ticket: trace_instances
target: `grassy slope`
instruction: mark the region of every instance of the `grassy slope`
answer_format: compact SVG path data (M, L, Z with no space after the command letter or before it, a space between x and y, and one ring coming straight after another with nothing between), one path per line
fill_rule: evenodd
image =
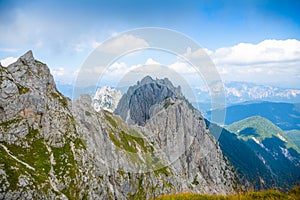
M285 131L285 134L287 138L291 141L293 141L293 142L300 150L300 130L291 130L289 131Z
M294 143L290 142L290 140L282 130L277 126L267 119L264 118L259 116L253 116L255 117L250 117L234 123L226 127L229 131L238 135L238 138L245 140L251 139L253 136L261 142L262 141L267 138L272 138L272 136L278 137L278 134L287 139L287 140L286 144L285 142L286 148L291 148L295 149L300 154L300 150Z
M292 189L287 193L283 193L276 190L269 190L257 192L249 192L244 194L230 195L226 196L220 195L205 195L201 194L185 193L166 195L162 196L156 199L163 200L177 200L184 199L205 200L250 200L254 199L259 200L299 200L300 198L300 186L297 186Z

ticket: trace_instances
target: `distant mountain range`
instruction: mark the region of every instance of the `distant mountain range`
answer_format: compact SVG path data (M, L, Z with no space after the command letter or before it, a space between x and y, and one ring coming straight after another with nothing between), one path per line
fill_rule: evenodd
M283 130L291 130L295 129L300 130L300 103L287 103L265 102L247 102L242 104L234 105L230 106L225 109L226 114L224 124L227 125L249 117L254 116L260 116L265 118L269 120L275 124ZM214 111L216 114L224 112L224 110L215 110L213 111L209 111L205 114L208 120Z
M295 103L300 102L300 89L287 88L283 88L272 86L260 85L252 83L244 82L224 82L224 90L226 98L226 103L228 106L248 101L263 101L280 102ZM211 99L207 88L199 87L195 87L194 89L198 102L202 111L210 109L210 105L206 105L210 103Z
M225 91L227 99L227 100L230 104L248 101L258 100L265 101L288 102L293 103L300 102L300 89L283 88L272 86L264 85L260 85L252 83L242 82L226 82L224 83L225 87Z
M224 82L224 87L226 98L226 102L227 106L233 105L245 102L262 101L278 102L295 103L300 103L300 89L288 88L283 88L272 86L260 85L252 83L244 82ZM74 85L61 82L57 82L57 88L66 96L73 99L77 99L81 93L88 94L92 96L96 93L96 89L102 86L90 86L82 88L80 87L75 87ZM202 112L207 111L211 109L211 100L209 92L207 88L203 87L196 87L192 87L192 88L197 99L197 103L190 100L194 105L199 107ZM116 88L123 93L129 88L123 87L121 88Z

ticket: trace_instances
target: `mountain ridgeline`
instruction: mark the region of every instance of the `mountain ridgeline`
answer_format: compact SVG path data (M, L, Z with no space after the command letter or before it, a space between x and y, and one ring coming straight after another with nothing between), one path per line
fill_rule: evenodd
M150 119L155 106L163 102L170 105L175 103L175 99L183 98L180 87L176 88L172 84L167 78L154 80L150 76L146 76L139 82L134 86L129 87L127 93L123 95L115 111L115 114L120 115L125 122L132 124L145 125L146 121Z
M8 67L0 67L0 199L149 199L164 194L191 191L196 193L227 194L236 192L239 186L235 170L223 155L218 143L210 133L200 112L193 108L181 94L180 88L175 88L168 79L158 80L147 77L130 88L127 93L123 95L114 114L105 110L95 111L92 106L93 102L89 95L81 95L75 103L62 95L56 88L53 78L45 64L34 59L31 51L29 51Z

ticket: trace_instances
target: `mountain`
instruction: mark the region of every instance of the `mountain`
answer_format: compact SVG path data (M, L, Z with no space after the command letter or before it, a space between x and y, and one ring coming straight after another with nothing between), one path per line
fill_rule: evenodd
M291 141L300 149L300 130L291 130L289 131L285 131L285 134L287 138Z
M226 113L225 119L224 123L227 125L241 120L253 116L260 116L269 120L275 124L283 130L291 130L296 129L300 130L300 104L283 103L267 102L247 102L242 104L234 105L227 107L225 111ZM223 110L215 110L207 112L206 116L209 120L213 111L216 114L225 112Z
M234 123L226 127L229 131L235 134L239 140L243 140L250 149L254 152L269 171L275 186L283 189L289 187L293 185L299 184L300 176L300 149L286 138L284 132L270 121L264 118L260 117L251 117Z
M300 89L290 88L282 88L273 86L263 85L245 82L236 82L224 82L224 91L227 105L232 105L242 103L248 101L265 101L278 102L295 103L300 102ZM199 108L203 107L207 110L210 108L202 105L205 105L211 101L210 95L208 89L204 87L196 87L193 89L196 96L199 102Z
M153 80L147 77L144 87L138 87L131 99L128 92L122 102L125 107L131 109L132 115L136 123L132 127L124 122L122 118L105 110L96 112L92 106L92 98L88 95L81 95L75 103L62 95L57 89L52 76L47 66L34 58L30 50L7 68L0 66L0 199L150 199L162 194L190 191L198 193L209 193L226 194L235 192L238 186L236 175L232 167L224 157L216 141L209 133L199 112L191 107L178 91L167 88L168 80ZM160 91L164 94L157 94L158 98L153 99L149 90L153 85L153 92ZM138 94L148 104L138 103ZM141 121L135 116L144 116ZM131 104L135 100L138 106ZM127 103L126 99L133 100ZM141 126L136 125L141 122Z
M219 144L224 154L237 170L243 184L247 188L251 188L257 190L275 188L285 191L295 185L299 185L300 169L299 170L300 158L299 149L287 139L285 133L278 127L277 127L268 120L260 117L252 117L233 124L224 128L217 125L206 120L207 125L214 136L218 138Z
M251 189L259 190L269 188L274 188L275 182L268 168L260 159L256 152L251 149L243 139L239 139L237 135L228 131L228 130L206 120L207 125L210 131L218 140L221 149L224 155L226 156L236 169L238 173L241 178L242 183L246 188Z
M227 179L231 182L235 180L235 176L232 172L232 168L228 162L223 156L221 150L217 144L217 141L211 136L199 111L193 108L189 102L182 95L180 87L175 87L167 78L155 80L148 76L139 81L136 85L130 87L127 92L122 97L115 112L125 121L131 124L142 126L148 137L151 143L158 144L158 148L168 165L175 166L179 173L185 175L192 184L194 188L200 187L200 190L208 191L210 190L206 183L210 185L218 185L218 189L222 190L228 187Z
M245 82L224 82L224 91L226 99L226 102L228 106L234 105L246 102L260 102L264 101L275 102L282 102L294 104L300 102L300 89L290 88L282 88L273 86L261 85ZM95 88L104 86L103 85L99 86L81 87L76 87L75 85L58 82L56 87L66 96L73 99L77 99L79 96L79 94L85 93L93 96L95 92ZM192 101L193 105L198 105L201 111L205 112L211 110L211 97L209 92L206 86L193 86L192 89L194 93L196 100L194 98ZM123 93L127 91L127 87L116 88ZM76 91L75 93L72 91Z
M122 96L121 92L115 89L113 89L108 86L103 86L97 90L95 95L93 99L93 106L96 111L105 110L112 112L115 110L118 104L118 103Z
M228 101L232 103L237 103L241 102L258 100L262 101L266 101L287 102L292 103L299 102L300 100L300 89L281 88L272 86L264 85L260 85L252 83L240 82L225 82L225 92L227 97L227 101Z
M150 119L150 117L155 106L163 102L167 103L166 107L175 103L175 98L182 98L182 95L180 87L176 88L171 83L167 78L163 79L157 79L154 81L150 76L146 76L136 85L129 87L128 91L122 97L115 111L115 114L120 115L122 119L128 123L141 125L145 125L146 120ZM168 103L164 100L168 99Z

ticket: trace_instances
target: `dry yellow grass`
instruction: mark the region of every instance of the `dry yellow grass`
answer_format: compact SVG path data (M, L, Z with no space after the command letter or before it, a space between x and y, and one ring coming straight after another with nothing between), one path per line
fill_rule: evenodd
M255 192L248 192L243 194L229 195L226 196L222 195L211 195L199 194L195 194L188 192L187 192L176 194L163 195L163 196L156 198L159 200L300 200L300 186L297 186L292 189L288 192L287 193L283 193L277 190L270 190Z

